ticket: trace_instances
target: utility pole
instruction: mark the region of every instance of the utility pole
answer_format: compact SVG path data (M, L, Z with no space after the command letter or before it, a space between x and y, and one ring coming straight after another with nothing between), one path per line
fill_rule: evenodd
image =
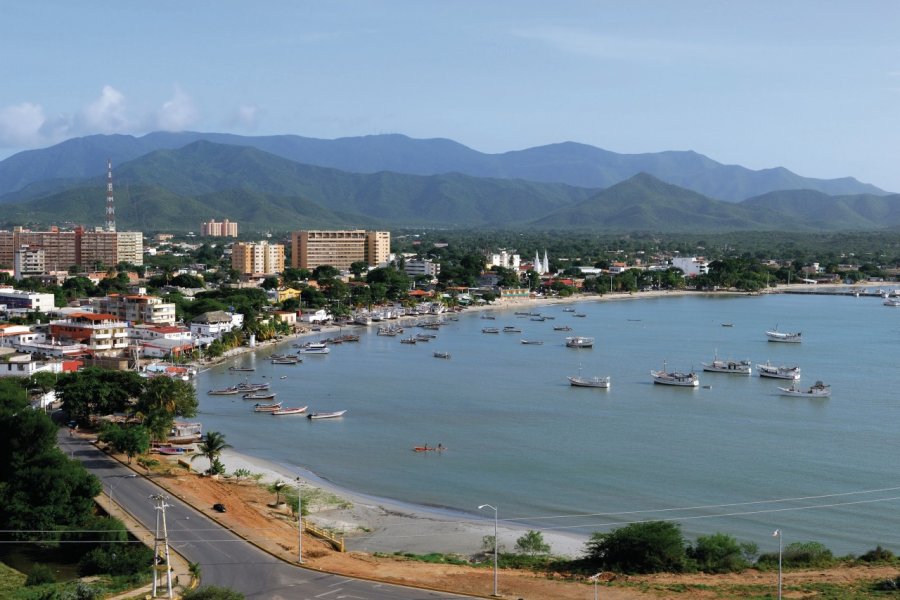
M160 571L165 571L167 593L165 597L173 599L171 568L165 516L165 510L169 505L165 502L169 497L159 494L149 496L155 502L156 518L156 528L154 548L153 580L151 598L157 598L157 590L160 577ZM160 546L162 546L162 556L160 552Z

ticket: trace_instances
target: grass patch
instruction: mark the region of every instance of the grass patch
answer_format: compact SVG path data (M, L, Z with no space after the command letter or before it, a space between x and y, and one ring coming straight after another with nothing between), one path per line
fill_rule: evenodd
M453 554L432 553L426 554L417 554L405 552L397 552L392 555L387 555L381 554L381 556L391 556L397 558L402 558L407 560L432 564L470 565L469 561L459 555Z

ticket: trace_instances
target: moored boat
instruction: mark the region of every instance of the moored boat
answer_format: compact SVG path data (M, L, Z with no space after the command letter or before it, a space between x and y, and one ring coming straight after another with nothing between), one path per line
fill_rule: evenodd
M441 352L437 351L432 354L436 358L446 359L450 359L452 355L448 352Z
M244 400L271 400L276 397L276 393L272 392L253 392L242 395Z
M762 377L792 380L796 380L800 378L801 370L799 366L776 366L767 361L765 364L757 364L756 366L758 375Z
M609 376L603 377L584 377L580 376L569 376L568 379L571 386L608 389L611 383L611 379Z
M528 340L525 339L521 340L521 343L525 345L542 345L544 342L540 340Z
M298 348L298 353L309 354L326 354L330 353L330 350L325 343L317 342L310 342Z
M594 338L592 337L578 336L566 337L566 346L570 348L592 348L594 343Z
M886 298L883 303L883 305L891 307L900 307L900 298Z
M271 359L271 364L281 364L294 365L302 362L302 359L298 356L289 355L277 358Z
M270 412L278 410L282 407L283 402L276 402L278 403L263 404L257 403L254 407L254 412Z
M569 332L567 331L572 331L571 327L567 325L562 325L564 326L554 326L553 329L555 331L564 331Z
M307 418L311 420L318 419L322 419L335 418L343 416L347 411L345 410L339 410L341 411L327 412L321 412L311 413L307 415Z
M728 360L721 360L715 357L711 363L701 363L703 367L703 371L711 372L746 375L752 374L752 366L749 360L738 361Z
M485 327L487 328L482 328L482 333L487 334L495 334L499 333L499 329L494 327Z
M308 406L301 407L288 407L277 409L270 413L274 416L279 416L299 414L303 413L307 410Z
M228 368L229 371L238 372L251 372L255 371L255 368L251 367L240 367L232 366Z
M417 339L413 336L412 336L405 338L401 338L400 342L404 344L417 344Z
M684 373L675 371L671 372L667 371L665 364L663 370L651 370L650 372L654 383L657 384L686 387L695 387L699 386L699 379L695 372Z
M230 387L216 390L209 390L207 395L234 395L238 394L241 390L236 387Z
M513 326L504 326L503 331L505 333L521 333L522 330L520 328Z
M776 329L766 331L766 335L769 341L775 342L794 343L800 343L802 340L802 332L781 332Z
M806 389L799 388L796 383L792 383L788 388L779 387L782 396L800 397L819 398L830 397L831 393L830 386L821 381L817 381L814 385Z

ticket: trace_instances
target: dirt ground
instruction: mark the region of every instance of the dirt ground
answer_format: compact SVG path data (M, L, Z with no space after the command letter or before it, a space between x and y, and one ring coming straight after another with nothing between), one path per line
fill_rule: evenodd
M153 479L173 495L182 499L259 547L285 560L297 562L297 524L288 506L273 507L273 495L254 483L219 480L200 476L180 469L169 475L152 475ZM438 565L355 552L339 553L324 541L307 533L303 538L303 554L306 567L345 575L486 597L492 593L493 573L491 569L449 565ZM722 575L681 575L623 576L604 572L602 579L610 580L600 584L600 597L613 600L626 600L669 597L697 599L747 597L752 591L758 597L770 587L774 595L776 577L774 573L749 570L743 573ZM504 569L499 574L499 593L506 598L533 600L539 599L580 600L593 597L592 582L585 579L569 579L560 574L553 576L539 575L526 571ZM784 575L785 598L815 598L808 592L790 591L791 587L809 583L851 584L898 576L897 567L845 567L826 570L792 571ZM225 504L228 512L216 513L211 506L218 502Z

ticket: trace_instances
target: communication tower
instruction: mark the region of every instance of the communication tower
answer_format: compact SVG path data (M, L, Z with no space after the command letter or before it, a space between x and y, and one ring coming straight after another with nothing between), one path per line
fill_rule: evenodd
M112 232L116 232L114 199L113 194L113 185L111 160L108 160L107 186L106 201L106 230Z

